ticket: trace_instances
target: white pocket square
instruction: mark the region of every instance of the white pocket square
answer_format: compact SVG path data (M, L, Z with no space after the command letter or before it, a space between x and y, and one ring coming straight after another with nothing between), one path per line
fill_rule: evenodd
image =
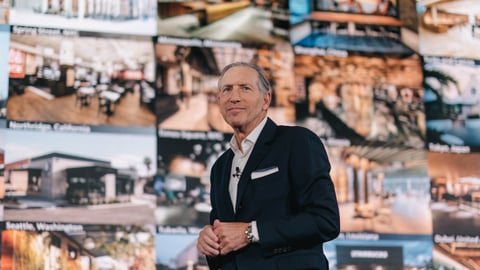
M251 178L252 180L260 178L277 172L279 171L279 168L275 166L273 167L269 167L267 168L254 171L251 174Z

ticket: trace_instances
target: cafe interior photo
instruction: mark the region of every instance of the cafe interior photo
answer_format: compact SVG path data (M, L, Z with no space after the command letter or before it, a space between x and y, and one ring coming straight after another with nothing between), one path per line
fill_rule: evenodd
M221 40L238 41L246 43L264 43L268 44L283 43L287 43L288 38L289 22L288 0L220 0L198 1L183 0L179 1L158 1L159 18L158 25L158 34L161 35L182 37L199 38L213 40Z
M408 55L415 52L417 35L416 26L416 21L409 17L409 13L399 8L407 5L409 0L382 1L360 0L321 0L317 1L304 0L300 1L290 1L291 22L290 31L290 40L293 45L305 47L326 49L331 48L339 50L368 53L378 53Z
M145 126L155 126L155 91L153 85L154 59L152 43L147 39L123 39L84 37L64 38L57 36L36 36L12 34L10 39L9 76L9 100L7 108L9 119L19 121L41 121L53 123L70 123L86 125ZM92 49L99 53L91 54Z
M294 120L294 77L292 71L293 55L291 50L281 50L267 46L238 48L217 48L187 47L176 45L162 44L156 43L155 48L157 63L157 119L159 128L166 129L172 129L206 131L212 130L231 133L231 128L225 123L220 114L216 100L218 74L221 68L228 63L240 60L253 61L265 68L268 77L273 87L273 102L268 114L278 122L291 124Z

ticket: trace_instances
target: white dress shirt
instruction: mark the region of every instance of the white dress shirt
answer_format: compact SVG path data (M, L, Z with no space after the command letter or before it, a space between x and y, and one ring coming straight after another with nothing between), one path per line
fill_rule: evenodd
M241 149L244 151L241 151L234 136L233 135L230 141L230 146L234 154L232 162L231 174L230 175L229 190L234 212L236 208L236 203L238 187L238 183L255 144L267 121L267 117L265 117L258 126L254 128L250 134L241 142ZM259 237L256 221L252 221L251 224L252 228L252 232L254 236L253 241L258 243Z
M245 166L249 158L255 144L262 130L266 123L267 118L264 118L257 127L255 127L252 131L241 143L241 151L234 136L233 135L230 141L230 146L234 154L231 170L229 186L229 191L234 211L236 207L236 201L238 185L241 176Z

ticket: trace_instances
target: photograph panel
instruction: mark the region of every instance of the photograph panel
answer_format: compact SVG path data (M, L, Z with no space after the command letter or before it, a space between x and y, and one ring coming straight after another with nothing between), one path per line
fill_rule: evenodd
M1 239L1 257L2 269L18 270L23 269L149 269L155 269L154 225L109 225L97 224L93 225L69 223L35 222L21 222L7 221L2 224Z
M354 269L395 269L399 270L416 269L437 269L432 267L432 253L433 245L431 235L410 235L400 236L384 234L379 235L362 233L341 233L337 239L326 243L324 247L327 258L329 261L329 269L341 270Z
M289 25L288 14L288 0L266 1L243 0L239 1L218 0L214 1L170 0L162 0L158 2L158 35L177 37L207 39L219 41L235 41L245 43L260 43L269 44L288 43L288 29Z
M478 166L480 159L480 153L471 153L467 154L428 152L429 174L431 180L431 206L433 229L433 238L435 245L434 257L437 265L448 267L454 267L454 269L480 269L480 262L479 258L480 250L480 217L479 213L480 205L480 170Z
M6 152L4 174L5 182L4 193L5 220L26 221L93 223L112 224L153 224L155 198L144 191L145 184L152 178L156 171L155 135L133 135L102 133L77 133L25 131L7 129L5 151Z
M23 68L15 69L11 68L9 75L9 98L7 106L10 110L7 116L8 120L28 122L63 123L87 126L107 126L122 127L126 129L147 127L154 128L155 124L155 90L153 86L155 61L152 41L150 37L142 37L82 36L77 33L57 31L47 35L37 34L43 28L35 28L35 32L28 32L30 28L12 26L9 55Z
M414 5L409 5L408 0L389 1L383 0L378 1L364 0L318 0L314 1L306 0L299 1L289 0L291 26L289 32L291 44L298 47L368 53L380 53L402 55L410 55L418 50L418 35L416 21L416 11Z
M467 153L480 151L480 138L478 135L480 131L480 61L471 59L434 57L424 57L424 100L426 119L428 150L438 152L446 152Z
M380 54L374 56L358 55L350 55L340 56L334 55L296 54L294 70L297 92L295 99L295 116L296 124L309 128L322 138L331 138L344 139L350 144L356 144L370 142L401 145L417 149L424 148L425 140L425 117L423 109L422 66L420 57L416 55L404 58L390 57Z
M200 255L196 247L196 241L201 228L197 227L177 226L157 226L157 230L155 235L156 267L157 270L173 270L190 269L205 270L209 269L205 256Z
M332 180L335 186L340 213L341 232L370 232L382 234L397 234L401 235L414 234L432 234L432 225L430 207L430 182L427 172L427 163L424 149L407 149L388 145L380 146L372 145L332 146L327 143L327 152L332 166L331 171Z
M156 195L156 203L155 216L156 224L167 225L198 226L200 227L210 223L209 216L211 210L210 197L210 171L215 161L223 152L229 148L229 141L232 135L214 132L159 130L158 137L158 173L147 186L151 188L151 193Z
M152 36L156 35L157 29L157 9L156 0L137 0L133 1L129 0L110 1L96 0L69 0L65 1L55 0L40 0L36 1L20 0L16 0L11 2L10 15L10 24L31 27L59 28L87 32L95 32Z
M480 154L476 153L465 154L428 152L429 170L429 174L432 182L431 189L432 203L431 207L432 211L434 240L437 242L445 242L442 240L453 240L453 242L460 242L461 238L470 239L479 239L480 217L478 213L478 196L480 188L480 170L478 167L480 160Z
M433 56L454 57L480 59L480 52L478 49L480 46L480 2L472 0L437 1L417 0L417 6L419 25L419 31L420 53Z
M157 94L156 107L158 128L163 129L201 131L216 131L230 133L234 132L223 119L220 113L217 100L218 84L219 75L224 66L237 61L242 61L256 64L263 68L272 87L272 101L267 115L279 124L293 124L293 104L290 99L294 95L293 64L294 56L290 46L284 47L260 46L246 47L239 43L216 42L212 45L209 41L201 40L172 39L167 37L159 37L155 46L156 66L156 80Z

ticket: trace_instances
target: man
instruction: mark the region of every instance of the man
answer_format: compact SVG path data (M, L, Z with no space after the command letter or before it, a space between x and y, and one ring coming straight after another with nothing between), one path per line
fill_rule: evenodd
M205 226L199 234L197 245L199 253L206 255L210 269L262 270L277 269L328 269L328 262L323 253L323 243L333 239L339 234L339 215L334 187L329 175L330 165L323 145L318 137L313 132L301 127L278 126L266 116L271 99L271 90L268 80L260 67L242 62L236 62L225 67L220 75L218 101L223 118L235 131L230 143L231 148L218 158L211 171L211 200L212 210L210 214L211 225Z

